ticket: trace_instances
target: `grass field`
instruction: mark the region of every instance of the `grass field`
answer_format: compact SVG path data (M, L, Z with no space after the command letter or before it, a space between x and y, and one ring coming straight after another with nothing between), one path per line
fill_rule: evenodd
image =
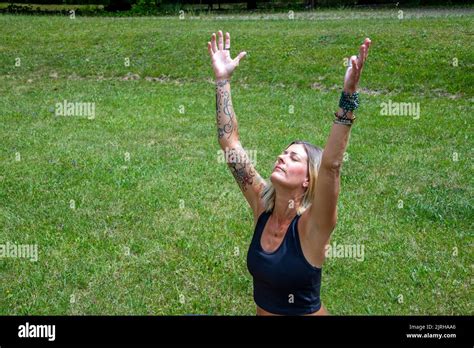
M221 29L231 32L233 56L243 49L249 53L233 77L233 99L244 147L255 152L258 172L268 178L277 155L293 139L305 139L323 147L327 140L344 73L343 57L355 53L362 39L369 36L373 43L362 81L362 103L344 161L338 223L331 242L364 245L366 258L360 262L352 258L329 258L323 266L322 301L332 314L397 314L472 315L473 214L472 107L474 92L473 9L432 11L409 9L400 20L395 9L378 16L371 12L325 11L323 17L295 13L296 18L237 15L213 17L104 18L0 16L0 119L0 243L38 245L38 261L8 257L0 258L0 315L51 314L171 314L253 315L252 280L246 268L246 255L253 231L253 216L225 164L219 161L215 122L215 97L210 63L206 45L211 33ZM95 103L95 117L55 116L55 105L64 102ZM381 104L390 102L419 103L421 117L381 115Z

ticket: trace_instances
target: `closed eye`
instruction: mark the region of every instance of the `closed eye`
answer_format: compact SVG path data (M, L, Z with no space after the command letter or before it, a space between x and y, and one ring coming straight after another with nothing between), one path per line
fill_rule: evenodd
M292 152L292 156L291 159L295 161L300 161L299 156L294 152ZM283 153L286 155L289 152L285 150Z

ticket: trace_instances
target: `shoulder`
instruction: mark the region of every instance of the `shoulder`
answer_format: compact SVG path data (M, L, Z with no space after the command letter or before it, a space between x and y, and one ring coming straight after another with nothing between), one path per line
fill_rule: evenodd
M311 212L311 207L307 208L301 215L297 222L297 228L302 239L309 242L309 244L315 246L320 244L322 235L317 229L316 223L313 220L313 216Z
M310 208L308 208L301 214L297 222L297 227L299 232L303 235L307 236L308 233L307 233L309 225L310 215L310 211L309 213Z
M265 207L262 205L264 204L258 204L256 208L256 209L253 210L254 222L254 228L256 227L259 219L261 215L265 212Z
M331 234L323 231L319 230L317 225L313 219L315 219L311 212L311 207L303 212L297 222L297 228L302 240L303 240L310 245L312 249L319 250L325 247L329 240Z

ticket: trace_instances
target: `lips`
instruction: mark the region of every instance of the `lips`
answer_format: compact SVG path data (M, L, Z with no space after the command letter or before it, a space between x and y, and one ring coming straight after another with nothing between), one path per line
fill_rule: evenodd
M274 170L279 169L285 173L287 172L281 167L280 166L276 166L275 168L276 169Z

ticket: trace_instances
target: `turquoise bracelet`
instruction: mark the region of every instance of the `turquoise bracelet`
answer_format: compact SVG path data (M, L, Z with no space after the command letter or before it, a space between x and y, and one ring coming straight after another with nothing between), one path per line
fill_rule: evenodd
M358 108L359 104L359 93L357 92L351 94L343 91L340 98L339 105L343 110L352 111L353 111Z

